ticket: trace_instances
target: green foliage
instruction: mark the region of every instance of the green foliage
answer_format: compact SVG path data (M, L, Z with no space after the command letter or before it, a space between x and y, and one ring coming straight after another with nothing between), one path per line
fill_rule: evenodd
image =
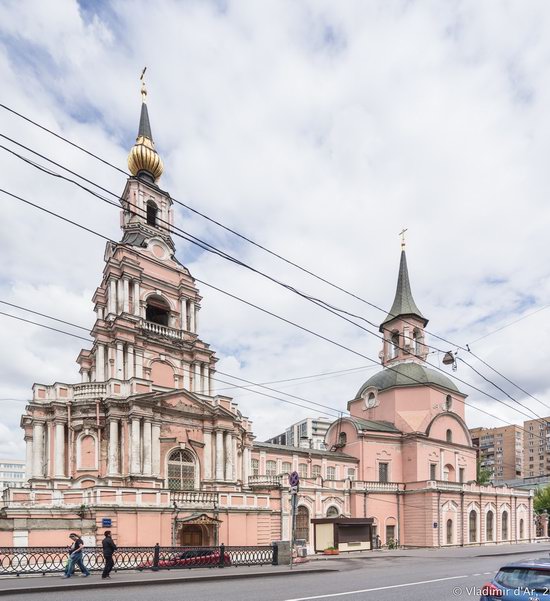
M398 547L398 541L397 541L393 539L389 539L387 543L387 544L388 549L397 549Z
M479 458L477 464L477 468L476 483L479 485L486 485L490 483L492 475L492 470L482 467Z
M537 488L535 492L534 501L533 506L536 513L541 513L545 510L550 514L550 485L543 488Z

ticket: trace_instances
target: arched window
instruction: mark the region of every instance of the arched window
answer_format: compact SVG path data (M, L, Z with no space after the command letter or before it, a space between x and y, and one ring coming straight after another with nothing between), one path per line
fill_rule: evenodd
M269 476L276 476L277 472L276 465L276 461L272 460L268 460L266 463L266 475Z
M469 542L477 542L477 514L475 510L471 510L469 514Z
M394 358L398 356L398 354L400 343L400 339L399 332L393 332L391 336L391 357Z
M452 431L451 429L447 429L446 432L446 442L451 443L452 441Z
M413 352L416 356L420 354L421 344L421 334L419 330L415 329L413 333Z
M508 538L508 513L509 512L505 511L502 514L501 522L502 536L502 540L507 540Z
M367 401L367 408L373 408L376 404L376 396L373 391L368 394Z
M524 538L524 521L522 517L519 522L519 538L522 539Z
M446 543L449 544L453 544L453 521L452 519L448 519L446 523Z
M157 225L157 217L158 209L155 203L151 200L147 202L147 224L156 227Z
M167 302L162 298L158 296L152 296L147 299L146 312L146 320L160 325L167 326L169 325L169 318L170 308Z
M298 507L296 515L296 529L295 533L296 539L302 539L308 542L309 540L309 513L308 508L302 505Z
M347 436L345 432L340 432L340 433L338 437L338 446L341 447L345 446L347 442Z
M312 477L315 478L320 477L321 475L321 465L315 464L312 467Z
M168 488L171 490L191 490L195 488L195 463L193 455L189 451L181 449L175 449L170 455L168 459Z
M300 463L298 467L298 469L299 477L304 479L308 477L307 474L307 464L303 463Z
M326 515L327 518L339 517L339 512L338 508L334 506L330 506L327 510Z
M493 541L494 539L494 514L491 510L487 512L486 519L486 540L489 541Z
M284 474L288 474L292 471L291 467L292 467L290 462L283 462L282 465L282 473Z
M444 408L446 411L450 411L452 407L452 397L451 395L447 395L445 401Z

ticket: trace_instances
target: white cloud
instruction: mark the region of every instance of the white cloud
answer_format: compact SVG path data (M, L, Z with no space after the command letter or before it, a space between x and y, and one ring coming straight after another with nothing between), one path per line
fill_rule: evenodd
M85 11L69 0L63 3L7 2L0 7L0 69L4 102L122 167L137 127L139 104L137 76L146 64L153 133L167 169L161 183L174 196L386 309L393 299L399 252L397 231L409 227L408 259L416 302L431 321L428 328L463 345L547 303L550 289L547 260L550 77L548 71L550 9L544 1L524 5L495 2L421 3L399 2L159 2L151 12L149 3L88 4ZM102 275L103 241L3 196L0 226L0 253L4 260L0 274L0 298L87 326L93 318L91 296ZM201 318L203 338L219 351L221 369L254 381L267 381L365 365L368 361L276 321L202 286L204 302ZM192 249L176 238L180 257L192 274L376 358L380 341L248 272ZM33 381L77 380L75 360L81 342L0 317L0 397L28 398ZM474 351L548 405L550 340L547 314L543 311L471 346ZM117 211L64 182L47 177L0 150L1 186L112 237L119 236ZM379 323L384 314L327 287L180 209L177 223L278 278ZM125 177L0 109L0 132L55 158L119 194ZM251 393L233 391L244 413L254 420L258 438L269 436L307 412ZM342 409L372 370L285 388L289 392ZM22 454L18 420L21 404L11 403L3 421L19 446L0 449L1 453ZM521 422L523 417L467 389L469 401L509 421ZM501 380L500 384L541 415L550 412ZM485 389L490 389L462 364L457 375ZM499 423L472 410L467 413L470 425Z

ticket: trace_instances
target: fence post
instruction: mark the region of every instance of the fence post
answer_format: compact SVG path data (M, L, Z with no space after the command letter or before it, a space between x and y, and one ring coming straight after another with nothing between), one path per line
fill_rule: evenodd
M276 543L272 543L272 565L278 565L278 544Z
M160 549L159 543L156 543L154 550L153 564L152 571L159 571L159 567Z
M220 546L220 554L218 567L222 569L225 565L225 545L222 543Z

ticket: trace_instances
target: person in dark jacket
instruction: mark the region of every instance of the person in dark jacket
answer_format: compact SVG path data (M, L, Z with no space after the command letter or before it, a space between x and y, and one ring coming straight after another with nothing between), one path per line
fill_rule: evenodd
M105 531L104 536L105 536L102 542L103 554L105 562L105 566L102 575L102 579L110 578L110 573L114 565L113 554L118 549L111 536L111 531Z
M64 578L68 578L73 576L75 565L78 565L82 573L82 577L87 577L91 574L84 564L83 559L83 553L84 543L78 534L72 532L69 536L73 544L68 549L69 556L65 571Z

